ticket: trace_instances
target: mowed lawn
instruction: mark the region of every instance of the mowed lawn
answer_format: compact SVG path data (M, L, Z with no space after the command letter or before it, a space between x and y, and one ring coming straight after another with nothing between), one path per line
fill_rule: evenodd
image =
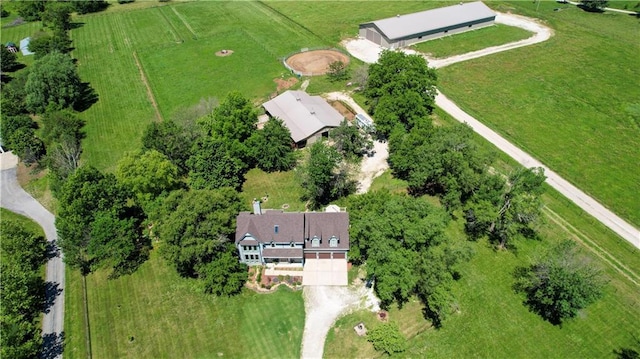
M463 33L431 40L411 46L416 50L435 58L441 58L484 49L488 47L501 45L525 39L532 36L532 32L516 27L499 24L496 24L491 26Z
M161 118L168 119L177 111L195 105L203 98L215 97L221 100L231 91L237 90L250 99L265 98L276 90L275 78L288 73L281 62L281 58L302 48L329 46L317 37L260 3L250 2L203 2L199 3L178 3L166 6L137 9L127 12L101 13L77 17L76 21L84 24L71 32L75 49L72 55L78 59L79 71L83 81L90 82L98 96L98 101L80 116L87 121L83 160L101 169L112 170L125 152L137 150L142 133L148 124ZM233 50L233 55L226 57L217 57L214 53L222 49ZM161 116L157 116L152 101L156 101ZM149 85L149 90L144 84L143 75Z
M633 117L629 107L640 102L640 87L637 80L640 76L640 69L637 65L640 52L636 19L627 15L611 13L587 13L573 6L558 12L553 11L555 3L541 2L539 12L535 12L535 5L527 2L515 2L493 8L504 11L509 10L544 19L555 32L555 36L544 43L453 65L439 70L439 88L464 109L526 151L633 224L640 227L640 145L640 119Z
M220 357L243 358L294 358L300 356L300 346L304 324L304 307L301 291L294 292L284 288L270 294L258 294L245 289L239 296L218 298L198 292L193 281L182 278L153 251L151 257L135 274L115 279L107 279L107 272L98 272L87 277L92 354L94 358L215 358ZM68 284L73 284L73 289L67 297L67 312L64 323L68 334L65 349L65 358L87 358L83 325L81 279L79 272L67 270Z

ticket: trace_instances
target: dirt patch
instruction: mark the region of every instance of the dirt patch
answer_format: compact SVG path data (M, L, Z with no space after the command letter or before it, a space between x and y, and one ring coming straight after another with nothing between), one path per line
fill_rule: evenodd
M331 62L340 61L348 65L349 61L349 57L341 52L334 50L315 50L298 53L286 59L286 62L289 67L307 76L323 75L328 72Z
M330 101L331 106L335 109L344 117L349 121L351 122L355 118L355 114L351 110L340 101Z
M221 57L230 56L234 51L232 50L225 49L218 51L214 54L217 56Z
M277 91L279 94L279 92L290 88L296 84L297 82L298 84L298 79L294 77L291 77L287 79L280 78L276 78L273 80L277 85Z

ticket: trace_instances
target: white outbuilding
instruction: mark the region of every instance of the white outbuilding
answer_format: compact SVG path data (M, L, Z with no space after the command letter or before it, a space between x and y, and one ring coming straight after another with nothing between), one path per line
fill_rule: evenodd
M449 35L492 25L494 24L496 13L480 1L464 3L405 15L398 15L394 17L365 23L359 25L359 36L384 47L393 49Z

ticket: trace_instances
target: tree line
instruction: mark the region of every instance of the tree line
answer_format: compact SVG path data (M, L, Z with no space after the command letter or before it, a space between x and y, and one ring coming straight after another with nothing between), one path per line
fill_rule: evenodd
M47 259L47 241L43 236L26 229L20 223L9 220L2 220L2 239L0 243L0 270L2 277L0 284L0 329L2 333L0 337L0 356L4 358L38 358L42 349L42 340L40 326L40 316L45 306L45 283L41 274L41 268Z

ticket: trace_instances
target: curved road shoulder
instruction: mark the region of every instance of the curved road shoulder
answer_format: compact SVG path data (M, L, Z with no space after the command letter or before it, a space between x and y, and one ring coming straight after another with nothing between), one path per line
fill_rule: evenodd
M56 245L57 233L55 226L55 217L30 195L21 188L17 180L17 157L8 151L0 155L0 206L11 211L32 219L42 227L48 241L56 255L48 260L46 267L46 283L56 290L48 291L47 296L51 295L54 298L47 298L47 302L53 303L46 312L42 321L42 333L44 341L46 357L62 358L62 344L64 337L63 331L64 319L64 300L65 272L61 254Z

